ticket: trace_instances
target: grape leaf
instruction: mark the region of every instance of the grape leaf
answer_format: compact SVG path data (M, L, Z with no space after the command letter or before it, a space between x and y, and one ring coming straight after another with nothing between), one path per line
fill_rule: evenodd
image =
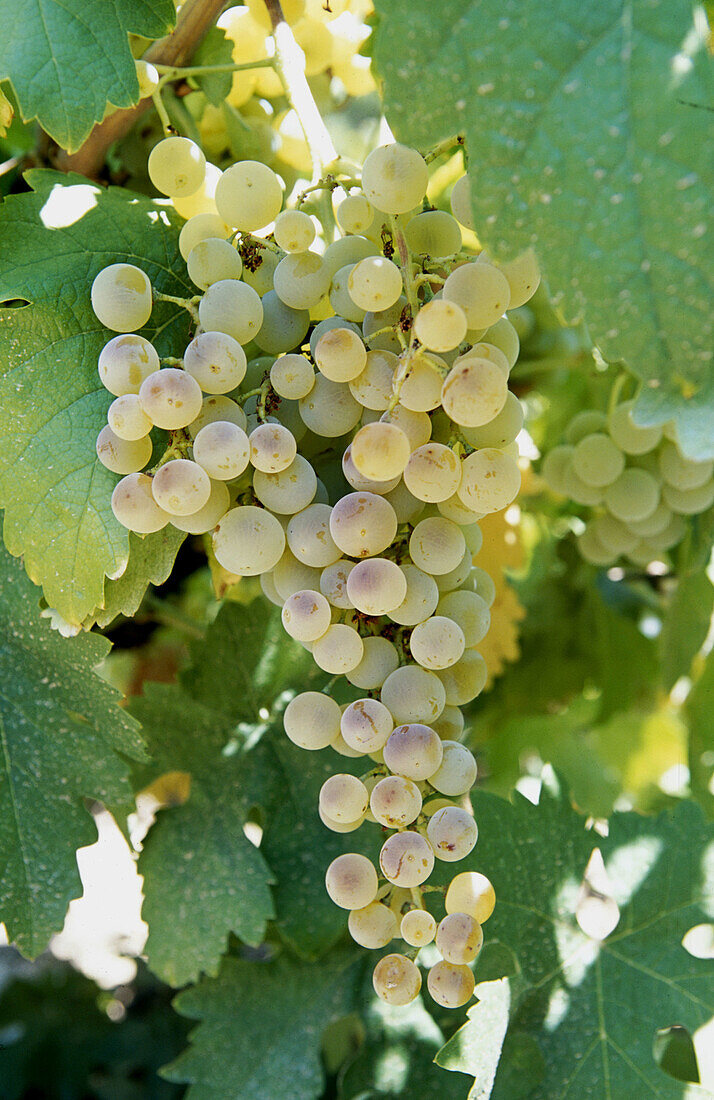
M139 100L139 89L134 62L127 38L129 31L152 39L160 37L171 31L175 21L173 0L118 0L103 6L100 19L82 0L64 0L62 4L36 0L0 0L0 21L4 28L0 49L0 77L11 80L23 117L27 121L35 118L58 144L73 153L84 142L95 123L104 117L108 104L121 108L130 107Z
M83 625L86 629L94 622L102 628L106 627L120 614L129 617L134 615L140 606L149 584L158 585L166 581L172 570L177 553L187 535L168 524L163 530L142 537L131 532L129 536L129 558L126 570L118 579L105 581L103 604Z
M477 985L475 992L476 1003L468 1011L469 1022L462 1026L438 1053L436 1061L441 1068L471 1074L475 1079L473 1087L469 1093L469 1100L489 1100L502 1057L502 1050L508 1027L511 993L508 979L504 978L489 982L482 982ZM542 1065L531 1064L525 1079L526 1090L521 1094L526 1097L542 1075ZM509 1095L515 1100L513 1089Z
M195 66L231 65L233 44L226 36L223 30L217 27L210 27L193 56L191 64ZM230 91L232 83L232 73L227 71L222 73L209 73L196 76L195 81L212 105L220 107Z
M44 588L46 600L68 623L78 626L104 603L104 576L119 576L127 564L129 534L114 518L110 505L111 492L119 477L100 465L95 452L96 435L105 422L111 396L99 383L96 364L99 351L110 335L98 322L91 308L89 293L93 278L102 267L118 261L132 262L143 268L159 290L183 297L193 294L177 245L176 218L151 200L120 189L103 190L79 176L37 169L26 174L33 192L7 198L0 209L0 301L7 304L0 311L0 502L5 508L4 538L10 553L23 556L29 576ZM159 304L145 333L154 342L160 355L177 354L188 336L188 314L173 305Z
M714 587L704 571L681 577L664 618L660 638L663 687L669 691L678 678L689 673L692 661L703 645L709 631L714 603Z
M218 977L179 994L174 1003L180 1014L202 1021L191 1037L192 1046L162 1072L170 1081L190 1083L186 1100L264 1100L274 1097L284 1100L312 1100L322 1094L325 1082L320 1053L322 1033L331 1021L350 1012L355 1004L364 959L352 948L335 952L316 965L296 961L286 953L268 962L224 958Z
M496 890L497 906L485 929L486 941L508 946L518 958L520 992L511 1007L511 1029L531 1036L544 1055L544 1077L528 1095L534 1100L552 1100L579 1095L614 1100L711 1096L706 1091L665 1076L653 1056L655 1030L679 1023L692 1033L714 1015L714 962L692 957L680 943L687 929L711 918L714 911L714 872L709 858L714 832L694 803L681 802L674 811L650 819L629 812L612 816L607 838L588 833L561 793L544 786L538 806L517 795L512 805L480 792L473 798L480 833L478 846L464 864L489 876ZM600 848L620 915L616 928L601 941L583 933L575 917L585 870L594 847ZM484 1042L466 1029L452 1051L459 1051L454 1068L463 1069L464 1057L482 1058L482 1052L469 1050L469 1042ZM438 1056L442 1065L451 1060L448 1050Z
M95 842L97 833L83 799L98 799L113 808L128 808L132 800L128 765L122 757L143 758L143 748L136 724L118 704L119 694L92 671L110 651L109 642L93 634L64 640L39 616L38 593L20 567L0 546L0 616L4 626L0 643L0 846L0 918L5 922L10 939L32 958L44 950L51 935L61 928L69 901L82 893L74 850Z
M257 946L264 936L266 923L274 914L268 885L273 878L262 854L247 838L242 830L252 804L260 800L261 789L244 754L239 749L227 757L222 753L233 732L231 724L215 711L197 702L179 687L155 684L147 686L145 694L132 703L131 712L141 721L157 774L178 769L191 775L190 794L185 804L160 811L144 842L138 865L144 880L143 916L150 928L145 951L151 969L172 986L180 986L197 979L202 972L216 974L229 932L235 932L244 942Z
M466 136L471 159L472 195L478 231L490 249L513 252L534 243L554 297L568 322L583 318L606 360L623 360L645 384L635 415L638 423L653 424L675 419L682 448L693 457L713 456L714 374L711 370L713 255L705 230L712 204L709 141L711 85L705 15L685 0L588 0L576 5L564 0L526 6L516 0L456 0L447 7L422 0L375 0L380 18L372 57L384 85L385 113L397 139L425 148L461 130Z
M714 738L712 718L714 714L714 650L708 656L701 674L691 690L686 702L686 711L689 727L689 767L691 779L692 792L710 817L714 818Z

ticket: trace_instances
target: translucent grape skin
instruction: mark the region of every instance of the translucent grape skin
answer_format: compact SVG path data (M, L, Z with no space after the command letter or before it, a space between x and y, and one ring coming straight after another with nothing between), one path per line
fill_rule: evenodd
M402 954L392 954L384 957L377 963L373 975L373 986L378 996L389 1005L402 1006L409 1004L418 996L421 988L421 974L416 964Z
M444 1008L459 1008L468 1002L473 995L475 984L475 978L468 966L449 963L443 960L434 965L429 971L427 978L427 987L433 1000Z
M117 263L102 269L94 279L91 289L91 301L94 312L98 319L105 327L120 333L128 333L139 329L146 325L152 312L153 300L151 284L146 274L134 265L122 263Z
M402 918L400 929L401 936L410 946L419 947L425 946L433 941L436 933L437 924L434 918L428 911L421 909L410 909Z
M378 902L373 902L363 908L352 910L349 915L348 922L348 929L353 940L367 949L376 949L386 946L397 934L397 919L394 913L386 906Z
M327 892L335 904L342 908L350 910L363 908L375 900L378 888L378 879L374 866L365 856L355 853L348 853L339 856L331 862L327 870L325 880Z
M393 884L406 888L411 888L422 884L427 880L434 866L434 854L428 841L419 833L409 830L395 833L387 839L382 847L380 855L380 867L385 878Z

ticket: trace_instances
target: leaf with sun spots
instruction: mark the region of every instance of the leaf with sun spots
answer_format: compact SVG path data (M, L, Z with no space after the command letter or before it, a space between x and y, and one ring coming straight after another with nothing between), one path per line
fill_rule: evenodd
M576 1096L601 1100L705 1100L711 1093L667 1076L654 1059L653 1044L657 1030L679 1025L693 1034L714 1015L714 961L693 956L682 944L683 934L714 915L714 872L711 859L714 829L694 803L682 802L671 812L648 818L634 813L614 813L606 837L586 829L586 820L575 813L551 774L536 806L517 794L512 805L492 795L477 793L472 801L479 826L479 843L464 864L487 875L496 889L496 909L484 928L486 947L476 967L477 982L509 973L510 993L506 1000L510 1023L492 1095L511 1096L505 1083L513 1080L508 1050L540 1050L543 1061L528 1100L562 1100ZM440 1066L477 1075L472 1097L490 1096L478 1087L491 1032L482 1023L481 1004L470 1009L470 1020L436 1056ZM590 857L599 848L602 861ZM498 969L498 958L511 962Z
M95 441L112 398L98 380L97 360L101 347L113 335L101 326L90 307L90 285L100 269L115 262L131 262L144 269L158 291L187 297L192 293L178 248L178 219L148 199L120 189L105 190L79 176L35 169L26 175L33 192L7 197L0 209L0 311L0 506L5 507L4 540L12 555L23 555L27 572L43 589L48 603L74 628L104 604L105 576L120 577L128 565L129 534L114 518L109 501L118 476L105 469L96 458ZM157 304L144 334L155 342L159 355L177 354L188 334L188 315L173 305Z
M705 15L685 0L589 0L576 4L566 0L530 5L514 0L455 0L446 8L423 0L375 0L379 17L373 62L384 83L385 113L397 139L424 149L458 131L465 132L469 154L473 206L478 234L494 253L512 253L534 243L552 295L568 322L583 318L606 360L623 360L644 385L634 418L644 425L675 419L682 447L690 457L713 457L714 375L712 368L712 299L714 253L705 231L714 198L711 193L711 113L699 107L712 101Z

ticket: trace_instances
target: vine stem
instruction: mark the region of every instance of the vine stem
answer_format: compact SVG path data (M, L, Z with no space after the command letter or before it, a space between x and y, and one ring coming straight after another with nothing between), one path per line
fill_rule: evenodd
M448 138L437 144L424 154L425 163L430 163L442 155L448 152L456 146L463 146L465 143L465 135L458 133Z
M162 126L163 132L165 137L169 137L175 134L176 130L171 123L165 106L162 100L159 88L152 94L151 98Z
M319 180L324 173L325 167L338 159L338 154L316 104L305 75L305 58L283 13L280 0L264 0L271 20L275 45L274 65L284 87L288 101L296 113L308 145L312 162L314 182Z
M252 62L219 64L215 65L181 66L170 66L157 64L155 66L161 77L160 86L168 82L193 76L242 71L259 68L274 67L274 58L263 58Z
M184 298L165 294L154 289L153 292L153 297L155 301L171 303L179 306L187 310L190 314L195 322L198 323L198 316L197 305L202 297L198 295L191 299Z

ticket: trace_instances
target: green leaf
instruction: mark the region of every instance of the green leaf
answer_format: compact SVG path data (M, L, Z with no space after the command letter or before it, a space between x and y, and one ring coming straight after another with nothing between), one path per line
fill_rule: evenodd
M102 628L108 626L118 615L133 616L139 608L149 585L159 585L167 580L171 572L179 549L187 535L168 524L163 530L142 537L132 532L129 536L129 558L126 570L118 579L105 581L103 607L97 610L83 625L87 629L93 621Z
M687 699L685 708L689 724L689 764L692 792L711 818L714 818L714 742L712 718L714 714L714 650L709 655L700 676L694 685Z
M232 52L233 44L225 35L224 31L217 27L211 27L203 39L197 51L193 54L191 65L196 66L228 65L232 63ZM228 71L223 73L203 74L194 78L198 87L202 90L209 102L215 106L220 106L230 91L232 83L232 73Z
M85 141L95 122L102 121L109 103L119 108L128 108L139 100L139 90L134 63L127 37L129 32L151 38L161 37L171 30L175 21L175 9L171 0L118 0L102 7L101 18L95 18L83 0L64 0L62 4L33 0L0 0L0 21L4 28L0 51L0 78L10 77L24 120L36 119L61 147L73 152Z
M96 831L83 799L99 799L110 807L128 808L132 800L127 764L123 757L142 759L143 748L136 724L118 705L119 694L93 672L110 650L109 642L93 634L64 640L39 617L38 593L20 567L0 546L0 618L4 626L0 642L0 850L0 918L5 922L9 936L27 956L37 956L47 945L50 936L61 928L69 901L82 893L74 850L96 841Z
M693 660L707 638L714 607L714 586L704 571L680 578L665 616L660 637L663 686L668 692L679 677L689 674Z
M7 198L0 209L0 301L8 303L0 312L0 502L5 508L4 538L10 553L23 556L30 578L43 586L47 602L75 627L104 605L104 576L120 576L127 565L129 534L114 518L110 505L111 492L118 479L97 461L95 437L104 424L111 396L99 383L96 365L99 352L110 335L98 322L90 306L90 286L98 271L113 262L132 262L144 269L158 290L183 297L193 294L177 244L177 219L152 201L120 189L103 190L81 177L40 170L26 174L33 192ZM188 337L188 313L161 303L155 309L145 335L153 340L160 355L177 354Z
M692 457L714 456L711 420L714 403L714 375L711 369L713 255L704 229L712 206L709 148L711 81L705 16L686 0L588 0L576 5L566 0L526 6L514 0L455 0L447 6L423 0L377 0L378 23L374 51L374 64L384 83L385 113L397 139L425 148L461 130L466 135L471 162L473 203L478 231L490 249L513 252L535 243L552 294L568 322L583 318L606 360L623 360L645 384L636 412L637 422L650 424L675 419L682 448Z
M350 1012L355 1002L364 959L353 948L333 953L317 966L293 960L286 952L271 961L251 961L225 957L218 976L180 994L173 1003L181 1014L202 1021L192 1035L192 1046L163 1071L168 1080L190 1083L186 1100L266 1100L274 1097L283 1100L314 1100L323 1093L325 1081L320 1055L322 1033L331 1021Z
M518 980L511 980L511 1032L526 1033L536 1042L544 1057L544 1076L528 1096L534 1100L579 1095L615 1100L652 1097L672 1099L685 1096L684 1086L665 1075L654 1060L653 1043L656 1030L678 1023L692 1034L714 1015L714 962L691 957L680 942L687 929L710 919L714 911L714 882L710 855L714 832L694 803L681 802L673 812L649 819L633 813L613 815L607 838L590 833L559 792L544 786L538 806L517 796L513 806L485 794L475 795L474 808L480 831L479 844L465 863L489 876L496 890L497 906L485 929L486 941L510 946L521 964ZM602 940L583 933L576 919L585 871L593 848L600 848L620 917L616 927ZM466 1030L459 1041L460 1058L485 1056L477 1047L486 1040ZM688 1099L711 1095L689 1085Z

